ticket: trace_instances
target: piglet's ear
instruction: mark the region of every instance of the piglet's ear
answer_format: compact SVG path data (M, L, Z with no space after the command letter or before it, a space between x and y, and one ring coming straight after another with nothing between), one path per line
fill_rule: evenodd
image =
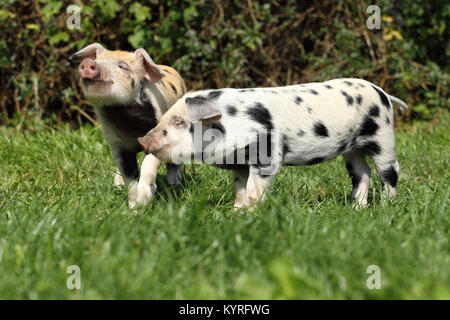
M134 54L137 59L143 63L145 70L145 78L150 81L153 82L158 82L164 75L158 65L154 62L145 49L142 48L135 50Z
M186 108L188 117L191 122L194 122L206 120L219 120L222 115L221 111L215 106L211 103L206 100L206 98L200 97L194 97L192 98L186 98Z
M100 44L98 43L94 43L87 46L69 57L70 60L74 62L79 62L86 58L90 58L95 60L99 54L107 50Z

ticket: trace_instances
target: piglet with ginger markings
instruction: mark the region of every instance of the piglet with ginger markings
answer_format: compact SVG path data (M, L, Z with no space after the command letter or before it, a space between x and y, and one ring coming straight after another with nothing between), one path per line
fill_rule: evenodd
M144 49L138 49L133 52L107 50L101 44L94 43L87 46L71 56L70 61L79 62L78 71L80 78L80 84L85 97L93 104L105 137L110 146L112 154L118 169L113 181L117 185L127 184L128 188L129 208L150 203L156 189L155 178L161 162L150 154L146 155L139 174L136 156L142 149L137 139L151 129L155 127L162 116L186 91L185 83L179 74L171 67L156 64ZM180 184L180 166L168 165L168 179L170 184Z

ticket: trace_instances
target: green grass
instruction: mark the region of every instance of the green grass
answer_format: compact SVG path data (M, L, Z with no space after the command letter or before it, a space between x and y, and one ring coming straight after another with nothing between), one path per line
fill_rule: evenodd
M184 166L184 184L175 190L165 187L165 171L161 168L158 193L150 207L131 214L126 205L126 191L113 188L113 165L109 150L98 127L86 126L74 131L62 126L56 130L42 129L19 134L3 127L0 142L0 298L48 299L55 298L109 299L140 298L161 299L204 298L360 299L373 298L450 298L449 195L449 136L450 116L445 112L437 125L419 124L397 130L397 152L401 168L398 197L388 202L380 200L380 183L373 169L370 193L370 207L357 212L353 210L349 201L351 184L341 158L316 166L283 168L277 177L270 198L253 212L235 213L232 208L233 190L231 173L204 165ZM77 264L81 269L82 290L67 290L66 285L66 267ZM381 270L382 286L381 290L368 290L366 268L377 264Z

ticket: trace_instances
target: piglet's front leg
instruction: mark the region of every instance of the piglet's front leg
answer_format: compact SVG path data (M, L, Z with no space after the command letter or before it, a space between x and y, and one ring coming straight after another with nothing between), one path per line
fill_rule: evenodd
M121 173L120 175L120 171L117 167L116 170L114 174L114 186L117 187L123 187L125 185L125 181L123 179Z
M158 170L161 164L160 160L155 157L151 154L147 154L144 159L141 166L141 173L139 181L137 185L136 195L136 199L135 203L129 203L130 208L133 208L135 206L144 206L148 205L151 201L157 189L156 184L156 179Z
M136 206L137 190L137 180L139 176L137 162L136 157L136 153L127 151L112 145L111 149L114 160L118 169L119 169L121 177L122 177L126 187L128 188L128 203L130 208Z
M182 180L181 173L181 165L179 165L171 163L166 163L167 173L167 181L169 185L173 186L177 186L181 185L181 178Z

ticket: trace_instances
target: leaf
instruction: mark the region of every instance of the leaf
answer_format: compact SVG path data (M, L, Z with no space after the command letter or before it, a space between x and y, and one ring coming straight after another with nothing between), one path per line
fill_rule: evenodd
M11 12L6 10L0 9L0 21L3 21L9 19L13 19L17 16L15 14Z
M402 35L397 31L395 30L391 30L390 32L382 36L385 41L391 41L394 37L399 40L403 40L404 39Z
M382 17L382 21L389 23L392 23L393 22L393 18L391 16L383 15Z
M60 12L63 4L62 2L57 2L51 1L53 2L48 2L41 10L41 14L43 15L45 20L48 21L52 18L52 16Z
M39 25L35 24L26 24L26 29L35 30L36 30L40 28Z
M117 11L118 12L121 8L121 6L114 0L100 0L96 2L96 4L100 9L105 18L110 19L114 17L115 17Z
M130 12L135 16L137 22L142 22L146 20L151 20L152 16L150 12L150 8L146 6L144 6L137 2L134 2L130 8Z
M135 33L128 36L128 40L133 47L136 48L142 47L144 42L145 35L145 31L141 29L135 31Z
M48 41L50 45L54 45L60 42L68 42L70 35L66 32L61 31L50 37Z
M185 22L187 22L191 20L195 17L198 16L198 13L195 6L191 6L185 9L184 8L183 14L183 18Z

